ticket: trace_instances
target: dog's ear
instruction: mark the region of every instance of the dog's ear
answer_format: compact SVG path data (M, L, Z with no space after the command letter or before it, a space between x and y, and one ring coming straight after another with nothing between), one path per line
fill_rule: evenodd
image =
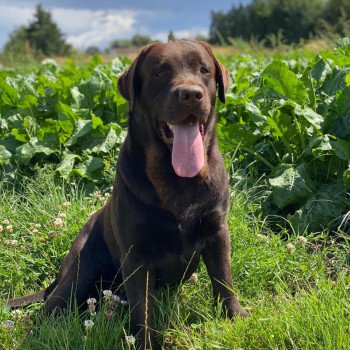
M129 111L133 111L134 104L136 96L141 89L141 83L138 77L138 72L141 65L151 45L148 45L143 48L141 52L133 62L127 71L126 71L119 77L118 82L118 89L123 98L125 98L129 103Z
M218 96L221 102L225 103L225 96L226 92L229 88L230 80L229 74L225 66L224 66L218 62L213 53L209 44L203 41L197 41L201 46L205 48L211 57L215 65L216 71L215 76L216 82L218 86Z

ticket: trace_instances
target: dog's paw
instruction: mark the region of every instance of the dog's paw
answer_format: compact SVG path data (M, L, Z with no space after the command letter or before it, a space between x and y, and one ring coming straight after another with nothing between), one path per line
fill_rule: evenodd
M231 314L231 320L233 320L238 317L245 318L249 316L249 311L238 304L239 305L235 305L233 310Z

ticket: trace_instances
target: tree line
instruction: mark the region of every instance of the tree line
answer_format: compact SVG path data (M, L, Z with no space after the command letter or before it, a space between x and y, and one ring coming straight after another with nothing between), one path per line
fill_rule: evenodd
M228 12L212 12L211 17L211 24L209 34L209 41L213 44L230 44L233 38L241 38L245 40L255 39L259 41L264 41L267 45L271 44L270 36L282 36L285 43L289 44L298 42L302 39L307 39L311 37L334 34L341 36L350 36L350 0L257 0L253 0L250 4L246 5L233 6Z

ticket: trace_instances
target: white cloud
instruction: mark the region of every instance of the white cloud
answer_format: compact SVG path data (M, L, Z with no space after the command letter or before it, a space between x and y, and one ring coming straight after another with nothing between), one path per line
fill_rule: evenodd
M199 35L204 36L208 36L208 29L204 28L197 27L193 27L185 30L172 31L176 39L194 39ZM169 32L159 32L161 33L157 33L152 37L154 38L161 41L165 42L168 40L168 36Z
M90 10L66 9L52 9L53 18L55 19L62 30L66 35L67 41L77 48L84 49L90 46L104 46L114 39L122 37L129 37L135 33L135 26L138 13L136 12L124 10L120 11Z
M12 28L14 28L23 24L27 24L30 19L32 18L35 11L35 9L31 7L18 6L4 5L0 5L0 21L1 27Z

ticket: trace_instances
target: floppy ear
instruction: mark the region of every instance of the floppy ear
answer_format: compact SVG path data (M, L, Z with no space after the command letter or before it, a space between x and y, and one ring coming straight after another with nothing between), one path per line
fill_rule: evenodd
M205 48L213 60L216 70L215 77L218 88L218 96L221 102L225 103L225 96L226 92L229 87L230 83L230 79L229 74L225 66L224 66L218 62L213 53L209 44L203 41L197 41L201 46Z
M137 77L139 68L143 61L151 45L148 45L143 48L141 52L138 56L133 62L127 71L126 71L119 77L118 82L118 89L123 98L125 98L129 103L129 111L133 111L134 104L137 93L140 92L141 87L141 83Z

